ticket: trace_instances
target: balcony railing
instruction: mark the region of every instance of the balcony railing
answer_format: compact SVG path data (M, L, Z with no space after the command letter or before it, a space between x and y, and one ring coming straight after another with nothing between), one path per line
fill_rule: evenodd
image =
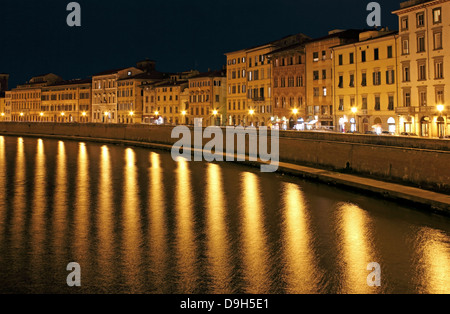
M415 108L413 107L399 107L397 108L396 109L396 114L401 115L405 115L414 114L415 112Z

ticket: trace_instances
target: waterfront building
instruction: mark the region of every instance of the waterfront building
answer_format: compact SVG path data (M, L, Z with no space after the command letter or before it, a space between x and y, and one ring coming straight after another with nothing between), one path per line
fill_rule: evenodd
M306 86L305 82L306 72L305 63L306 59L304 43L299 43L273 51L267 56L272 60L273 66L273 112L274 118L273 123L275 127L286 130L298 126L299 128L304 127L304 120L306 117L306 108L305 104L306 98Z
M41 121L41 98L42 88L62 81L62 78L52 73L36 76L32 78L27 82L25 84L19 85L15 88L11 90L11 104L10 108L11 121L18 121L37 122Z
M92 116L91 112L92 96L92 79L75 79L77 80L63 81L42 88L41 106L40 117L39 121L44 122L68 123L72 122L89 123Z
M268 55L275 50L303 42L308 37L302 34L289 36L263 45L237 51L226 53L227 61L227 102L228 125L237 125L272 126L274 121L273 102L272 104L273 94L273 66L271 60Z
M11 114L12 92L10 91L6 91L5 94L5 98L4 115L2 121L11 121Z
M450 0L435 0L429 1L417 0L400 3L400 9L393 12L399 19L398 58L399 78L399 106L396 111L399 117L399 127L401 132L411 132L423 137L440 137L450 134L450 107L448 103L450 99L450 10Z
M340 45L332 48L334 57L333 62L333 106L336 125L340 132L378 133L387 132L393 135L398 133L398 118L395 112L397 105L397 41L398 33L384 29L379 31L375 30L359 33L359 41L349 44Z
M159 82L166 76L162 73L158 72L144 72L130 77L128 76L118 79L117 83L118 123L131 123L129 124L137 123L139 124L143 122L144 108L144 92L141 85L150 83Z
M154 97L155 104L152 111L154 110L154 116L157 124L167 124L174 125L183 124L188 108L187 98L188 92L188 80L170 80L161 83L155 86L155 99Z
M226 99L227 95L227 85L226 70L220 71L209 71L205 73L202 73L189 79L189 112L185 113L189 116L189 124L193 124L193 120L196 118L202 120L202 126L206 127L214 125L219 126L226 125L227 117Z
M334 110L333 95L333 54L332 47L359 41L359 35L363 30L332 30L327 36L311 40L305 43L306 65L306 110L305 129L326 128L336 130L336 125L333 115Z
M129 67L118 69L110 70L95 74L92 79L92 121L95 123L116 123L119 121L118 116L118 101L117 97L118 93L118 80L128 78L144 73L144 71L135 67Z

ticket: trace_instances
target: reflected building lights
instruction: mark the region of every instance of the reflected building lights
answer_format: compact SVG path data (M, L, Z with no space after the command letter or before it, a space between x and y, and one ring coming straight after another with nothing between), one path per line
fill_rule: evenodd
M60 141L58 143L58 152L56 164L56 176L55 174L56 181L54 193L54 206L55 210L53 212L53 232L54 248L56 255L63 256L63 245L66 239L64 239L67 235L67 210L68 212L67 204L67 180L66 157L65 146L64 142Z
M298 185L289 183L285 183L283 187L284 221L284 237L283 242L286 262L285 271L286 271L287 293L293 294L304 293L318 293L322 274L317 265L317 257L313 249L312 244L313 235L310 226L310 220L303 194Z
M176 240L177 258L179 278L177 288L179 292L188 293L195 293L197 286L197 281L198 277L196 273L195 266L197 259L197 250L194 236L193 203L189 166L186 160L179 158L177 162L177 171L176 169L177 182L175 199L176 205Z
M150 227L150 237L149 241L151 244L150 252L151 266L155 269L154 274L153 283L156 290L155 293L168 293L164 289L164 284L166 279L167 271L168 254L167 249L167 225L165 212L166 212L165 196L163 178L163 174L161 164L160 155L152 152L150 155L150 160L151 166L149 170L150 188L150 197L148 201L149 207Z
M241 175L242 195L242 209L243 247L240 253L243 255L244 269L244 277L247 283L244 289L247 294L265 294L270 292L269 266L268 264L269 258L267 241L264 229L264 223L262 211L264 206L260 196L260 191L258 181L258 176L252 173L246 172Z
M209 163L207 166L207 181L206 192L207 208L206 212L207 216L206 220L207 230L208 244L207 254L209 262L210 275L212 279L211 288L211 292L215 294L230 294L234 292L231 289L230 248L225 215L226 203L224 196L222 177L220 166L216 164Z
M15 170L14 199L13 203L14 205L14 209L12 213L12 242L13 246L20 249L16 251L17 255L23 247L22 243L24 238L23 234L25 226L25 221L24 221L26 205L26 161L24 149L24 142L23 138L17 138L17 152Z

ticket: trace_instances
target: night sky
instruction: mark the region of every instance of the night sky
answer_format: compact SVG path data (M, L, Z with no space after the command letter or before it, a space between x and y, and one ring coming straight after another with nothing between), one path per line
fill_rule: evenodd
M161 71L176 72L193 69L203 70L221 68L226 62L224 53L265 43L292 34L301 32L312 37L325 36L330 29L367 28L366 21L367 15L366 6L371 1L351 0L316 0L312 1L298 0L221 0L163 0L159 1L149 0L79 0L82 10L82 26L71 28L66 25L67 12L66 7L70 0L1 0L0 5L0 73L10 73L10 88L26 81L32 76L52 72L66 79L83 78L105 70L135 65L136 61L149 58L157 61L157 69ZM401 1L381 0L382 14L382 25L397 30L397 17L390 12L398 8Z

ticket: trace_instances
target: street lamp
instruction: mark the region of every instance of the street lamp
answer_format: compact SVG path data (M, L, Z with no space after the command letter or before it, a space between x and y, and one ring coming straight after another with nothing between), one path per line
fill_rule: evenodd
M298 114L298 109L293 109L293 114L296 115Z
M437 104L437 109L439 112L439 116L437 120L438 133L438 137L441 138L445 137L444 136L444 126L445 122L442 116L442 112L443 112L445 108L444 105L440 104L438 106Z
M252 115L256 112L252 109L250 111L249 109L249 114Z
M356 114L358 110L357 107L352 107L351 110L354 115L354 129L352 131L356 132L357 131Z

